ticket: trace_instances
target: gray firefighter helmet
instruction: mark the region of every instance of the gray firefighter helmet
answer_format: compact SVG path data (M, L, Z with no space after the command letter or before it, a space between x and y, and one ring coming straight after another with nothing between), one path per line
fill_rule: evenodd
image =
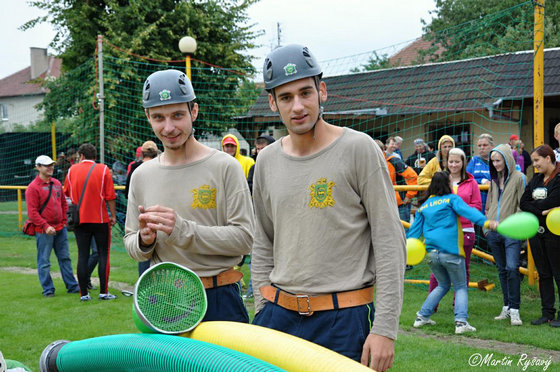
M318 61L305 46L294 44L290 44L276 49L269 53L265 60L263 70L264 81L266 90L271 90L281 85L304 78L317 76L322 77L322 71Z
M143 107L148 108L166 105L193 101L196 97L191 83L185 73L172 69L153 72L146 80L143 87Z

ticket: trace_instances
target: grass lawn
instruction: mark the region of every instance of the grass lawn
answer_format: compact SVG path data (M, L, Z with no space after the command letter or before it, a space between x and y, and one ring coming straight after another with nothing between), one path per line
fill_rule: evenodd
M0 211L17 211L18 209L18 205L17 201L12 201L10 202L0 202ZM22 200L22 210L26 212L26 204L25 200ZM22 197L23 199L25 193L22 189Z
M525 325L512 328L507 321L498 322L493 320L501 308L501 293L495 267L473 258L471 273L471 281L487 278L497 286L492 291L484 292L473 289L469 290L469 322L478 329L474 334L459 337L454 335L452 295L448 294L442 301L438 313L431 318L438 324L415 330L412 326L416 314L427 295L427 286L406 284L403 308L400 320L400 333L396 345L395 365L390 371L472 371L474 366L486 371L544 371L543 366L529 366L523 370L523 354L536 355L542 362L553 356L555 361L560 359L560 330L544 326L530 326L529 321L540 316L540 301L536 288L527 287L527 281L523 280L521 315ZM123 297L116 289L111 291L119 295L117 300L80 303L78 294L65 294L62 279L54 279L57 290L55 298L43 298L37 276L0 270L0 348L5 358L20 361L37 372L40 354L47 345L56 340L79 340L98 336L138 332L133 324L131 316L132 297ZM13 267L36 269L35 240L17 233L17 215L2 215L0 224L0 268ZM119 233L114 232L111 251L111 280L133 285L137 278L137 263L130 259L125 251ZM428 279L429 270L425 264L421 264L406 273L408 278ZM70 250L74 267L76 263L77 248L74 237L70 233ZM51 258L51 271L58 272L58 267L53 254ZM560 370L560 363L554 363L546 370L551 371ZM487 360L481 364L475 364L478 356ZM252 316L252 303L247 303L248 307ZM242 269L248 276L246 264Z

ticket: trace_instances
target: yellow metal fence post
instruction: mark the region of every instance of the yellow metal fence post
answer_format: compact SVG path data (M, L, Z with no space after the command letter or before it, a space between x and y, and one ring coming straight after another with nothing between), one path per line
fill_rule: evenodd
M528 276L528 283L531 287L535 285L535 278L538 278L537 274L535 270L535 266L530 245L529 240L527 240L527 256L528 264L527 262Z
M545 0L534 0L534 71L533 82L534 88L533 97L533 102L534 148L536 148L544 143L544 10Z
M188 54L186 57L186 71L188 79L192 82L191 63L191 58Z
M22 209L22 191L21 189L17 189L18 209L18 224L19 230L22 230L23 226Z
M55 162L57 160L56 143L56 135L55 122L53 121L51 125L51 134L52 152L52 158Z

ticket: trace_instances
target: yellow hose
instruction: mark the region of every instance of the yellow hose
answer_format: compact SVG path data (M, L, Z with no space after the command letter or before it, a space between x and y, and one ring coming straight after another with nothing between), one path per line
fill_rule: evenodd
M349 358L316 344L288 334L256 325L223 321L201 322L194 330L181 334L181 336L219 345L260 359L290 372L352 372L356 371L371 372L369 368Z

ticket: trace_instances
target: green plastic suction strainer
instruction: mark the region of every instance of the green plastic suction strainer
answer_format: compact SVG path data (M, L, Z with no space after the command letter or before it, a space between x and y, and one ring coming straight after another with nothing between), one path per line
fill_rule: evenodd
M194 272L183 266L169 262L162 262L151 267L143 273L136 283L134 295L134 308L139 319L149 328L156 332L168 334L176 334L186 332L196 327L204 317L207 310L207 301L206 292L200 279Z

